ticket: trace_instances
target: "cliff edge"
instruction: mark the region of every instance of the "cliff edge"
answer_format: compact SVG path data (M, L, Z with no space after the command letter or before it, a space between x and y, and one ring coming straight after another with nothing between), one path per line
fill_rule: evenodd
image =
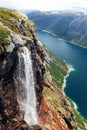
M61 87L64 81L64 77L67 73L68 69L66 63L58 59L52 54L41 44L36 35L35 25L27 18L27 16L15 10L11 10L4 8L0 8L0 130L53 130L86 130L86 122L81 118L80 117L81 125L79 121L78 121L74 112L74 107L72 107L70 103L67 99L65 95L63 94L62 89ZM18 79L17 71L18 59L18 51L19 53L21 47L25 47L30 50L33 70L35 82L35 86L37 101L37 107L38 123L33 125L28 124L24 119L25 113L25 111L21 110L21 109L18 102L18 96L16 83Z

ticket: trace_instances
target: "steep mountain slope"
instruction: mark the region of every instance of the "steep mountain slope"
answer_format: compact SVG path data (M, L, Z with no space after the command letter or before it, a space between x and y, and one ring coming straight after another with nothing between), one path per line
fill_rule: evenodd
M66 40L69 41L81 44L82 45L87 47L87 14L82 12L74 11L76 12L68 11L64 11L48 12L40 12L36 11L38 12L32 12L29 14L29 18L31 18L36 24L39 30L40 29L47 30L52 32L56 34L57 36Z
M27 16L15 10L11 10L3 8L0 8L0 130L54 130L86 130L87 125L83 118L75 111L72 102L70 103L65 96L62 91L62 85L64 80L64 76L67 74L68 68L65 62L62 61L58 59L45 48L40 42L37 37L35 33L35 25L29 20L28 20ZM19 93L17 91L19 88L22 81L19 80L18 71L19 61L19 57L18 57L20 53L26 54L26 52L23 52L23 47L24 47L30 51L31 55L32 67L34 76L35 84L36 96L37 100L36 105L37 103L37 108L38 124L34 124L32 125L27 123L24 117L25 117L25 112L20 106L20 104L18 100L19 95L23 93L24 88L22 88ZM23 67L23 71L21 68L22 73L21 77L24 77L26 75ZM26 100L25 99L26 95L23 95L21 100L19 101L21 102ZM24 66L24 64L23 59L20 63ZM32 106L33 104L33 99L31 102ZM18 81L20 81L18 85L17 86ZM24 81L24 87L26 83ZM25 106L27 106L26 102L25 102ZM56 73L54 70L55 67Z

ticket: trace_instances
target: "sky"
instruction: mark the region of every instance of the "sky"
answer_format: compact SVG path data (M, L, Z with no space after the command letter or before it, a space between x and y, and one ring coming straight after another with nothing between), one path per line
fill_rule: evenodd
M4 7L14 9L23 10L27 9L25 10L58 10L69 9L73 7L78 7L87 8L87 0L0 0L0 7Z

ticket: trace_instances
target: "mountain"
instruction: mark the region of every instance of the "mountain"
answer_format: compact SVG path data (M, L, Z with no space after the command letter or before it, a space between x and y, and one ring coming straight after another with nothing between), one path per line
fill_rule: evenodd
M86 130L87 128L87 123L74 108L73 102L67 97L63 93L62 86L64 82L64 78L67 74L69 70L70 66L68 65L63 61L57 58L44 46L42 44L38 39L37 35L36 34L36 29L34 23L28 19L26 15L15 10L11 10L4 8L0 8L0 130L56 130Z
M80 10L76 10L60 11L55 11L39 12L37 11L29 13L28 15L30 19L34 21L36 24L38 29L46 30L56 34L58 37L71 42L80 44L81 45L87 47L87 10L82 10L78 9Z

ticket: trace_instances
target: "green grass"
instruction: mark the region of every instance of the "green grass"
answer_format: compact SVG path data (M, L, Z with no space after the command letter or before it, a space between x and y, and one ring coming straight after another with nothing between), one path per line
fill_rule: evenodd
M51 62L50 60L49 64L46 65L47 69L50 73L52 76L52 80L58 85L56 86L60 86L61 87L64 81L64 77L67 73L68 68L67 67L65 62L59 59L50 52L49 54L51 59Z
M0 8L0 20L4 25L5 26L9 27L11 30L17 33L18 33L18 30L15 26L16 21L21 20L19 19L25 18L19 14L16 10L11 10L4 8ZM10 20L14 21L12 24L10 21Z
M4 45L9 45L10 43L9 39L8 41L8 36L10 35L10 31L5 27L0 26L0 48L1 52L4 52Z
M0 8L0 21L2 25L0 27L0 53L2 52L3 54L5 46L5 45L9 45L10 43L9 38L8 40L8 36L9 36L11 31L15 33L23 35L28 37L32 39L32 35L30 31L31 27L33 24L30 20L28 20L26 15L22 14L19 12L15 10L12 10L4 8Z
M17 33L18 33L18 29L14 26L16 25L11 23L7 20L5 20L5 21L1 19L1 21L4 25L5 26L6 26L12 30L13 31Z
M0 26L0 49L3 53L4 49L4 45L9 45L10 43L10 41L8 39L8 35L10 35L10 31L8 31L10 30L18 34L24 35L28 37L32 38L32 33L31 35L30 29L33 24L32 22L27 20L27 16L23 15L17 11L16 10L12 10L4 8L0 8L0 22L4 25ZM9 30L8 29L6 28L9 28Z
M9 34L10 36L10 31L6 28L1 26L0 29L0 38L7 38L8 36Z
M62 74L60 69L59 69L55 63L51 62L49 63L51 64L47 65L48 72L49 71L52 76L53 81L59 86L61 86L63 82L63 78L64 80L63 75L64 74Z
M67 100L70 102L72 109L73 107L73 111L75 118L75 119L79 128L82 130L86 130L84 122L86 122L87 124L87 121L80 115L81 114L76 111L78 110L75 110L74 105L72 101L69 97L66 96Z
M19 33L23 35L23 34L28 37L32 38L32 33L31 35L30 29L33 24L30 20L27 20L27 16L25 15L21 15L18 11L14 10L12 10L4 8L0 8L0 18L1 24L2 22L4 26L6 26L13 31L18 34Z
M84 123L85 122L86 122L78 112L74 109L73 110L75 117L77 123L79 128L81 128L81 130L86 130Z
M0 20L3 24L3 25L8 27L12 30L16 32L17 32L17 30L15 26L15 24L13 24L9 21L12 20L19 20L20 19L19 15L17 15L15 10L11 10L3 8L0 8Z
M68 67L67 69L66 63L57 58L56 59L56 55L55 57L50 51L49 53L51 60L49 63L50 64L46 64L48 65L46 66L48 71L49 71L52 76L52 80L56 83L59 88L61 88L62 85L64 80L64 76L67 74ZM66 96L66 98L70 103L73 110L73 113L75 117L75 119L79 128L82 130L86 130L84 122L87 122L79 113L75 110L73 102L70 98ZM56 100L53 102L56 103Z
M15 19L18 20L22 18L24 16L19 15L17 11L16 10L12 10L4 8L0 8L0 17L5 20Z

